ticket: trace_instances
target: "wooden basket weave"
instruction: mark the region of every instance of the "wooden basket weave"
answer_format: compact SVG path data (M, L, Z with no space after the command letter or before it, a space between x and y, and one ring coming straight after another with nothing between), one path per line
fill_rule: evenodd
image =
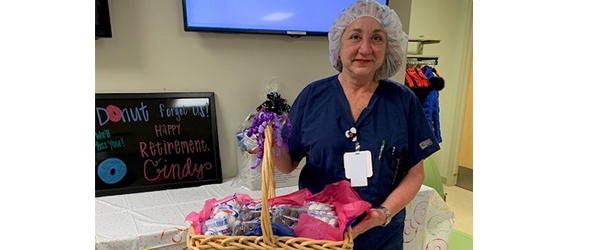
M262 180L261 193L262 197L261 222L262 236L217 236L195 235L193 226L189 227L186 239L187 247L192 250L209 249L224 249L228 250L239 249L269 250L273 249L282 250L290 250L294 249L307 250L317 249L318 250L352 250L354 245L352 234L352 230L350 226L344 236L344 241L315 240L308 238L281 236L277 236L273 235L270 218L268 199L275 197L275 186L273 162L271 147L272 129L272 124L269 122L265 130L264 147L262 166Z

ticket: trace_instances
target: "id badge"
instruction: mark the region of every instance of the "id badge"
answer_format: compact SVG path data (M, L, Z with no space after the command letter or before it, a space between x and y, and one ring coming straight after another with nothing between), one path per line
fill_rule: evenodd
M345 174L346 178L351 180L351 186L356 187L368 186L367 178L373 176L372 159L371 152L367 150L366 151L352 152L348 152L344 154L344 162Z

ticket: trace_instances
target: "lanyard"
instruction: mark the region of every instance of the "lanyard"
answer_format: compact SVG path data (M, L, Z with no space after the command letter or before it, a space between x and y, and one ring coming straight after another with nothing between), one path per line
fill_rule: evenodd
M355 143L355 151L358 153L360 150L360 146L357 135L357 131L355 127L352 127L345 132L345 136L353 142Z

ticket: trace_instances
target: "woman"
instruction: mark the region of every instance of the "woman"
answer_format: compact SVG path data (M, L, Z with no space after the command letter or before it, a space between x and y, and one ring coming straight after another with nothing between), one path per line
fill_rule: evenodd
M339 74L310 83L300 93L293 104L288 117L292 125L291 134L288 140L288 150L275 157L275 167L282 173L291 173L303 157L308 157L299 178L299 188L308 188L313 194L321 191L326 185L343 180L350 180L360 197L372 204L372 208L352 225L355 238L355 249L402 249L405 212L405 207L416 195L424 179L423 160L440 148L415 94L404 85L386 79L396 74L401 65L408 39L401 29L401 23L396 13L387 6L368 0L359 0L345 10L337 17L328 34L331 64L338 70Z

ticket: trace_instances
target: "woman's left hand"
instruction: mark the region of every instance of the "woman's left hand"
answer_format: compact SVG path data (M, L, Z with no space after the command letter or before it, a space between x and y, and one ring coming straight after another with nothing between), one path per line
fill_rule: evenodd
M383 225L384 224L386 220L386 216L384 212L380 209L374 208L367 210L367 214L365 218L357 225L353 227L353 238L356 238L357 236L374 227Z

